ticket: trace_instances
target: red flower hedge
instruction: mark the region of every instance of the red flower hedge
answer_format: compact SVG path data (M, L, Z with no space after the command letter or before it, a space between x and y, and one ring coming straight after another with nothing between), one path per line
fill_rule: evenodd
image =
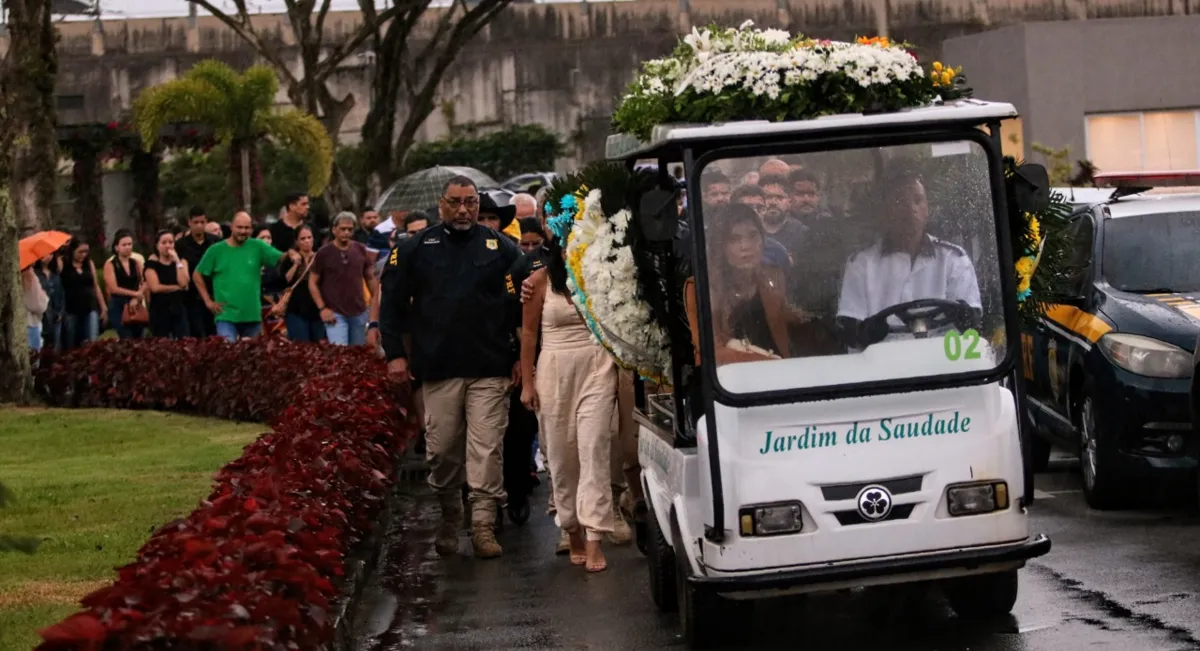
M220 341L146 339L99 342L55 360L44 359L36 377L38 389L55 405L166 409L233 419L269 421L273 428L217 474L215 490L190 516L162 527L147 541L132 564L119 569L117 582L82 599L85 611L43 631L41 650L80 649L314 649L328 645L334 635L332 615L345 555L371 532L393 478L393 462L416 429L408 419L409 396L387 381L383 362L367 350L259 339L230 344Z

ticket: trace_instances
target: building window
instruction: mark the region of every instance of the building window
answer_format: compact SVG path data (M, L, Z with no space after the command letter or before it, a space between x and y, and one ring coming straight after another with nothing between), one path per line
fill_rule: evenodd
M1200 130L1200 109L1088 115L1086 119L1087 157L1101 172L1155 171L1190 170L1200 168L1198 157Z

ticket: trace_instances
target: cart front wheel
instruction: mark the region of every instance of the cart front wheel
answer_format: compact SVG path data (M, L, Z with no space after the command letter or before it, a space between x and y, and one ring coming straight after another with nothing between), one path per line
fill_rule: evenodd
M729 625L728 613L719 613L718 608L719 596L700 590L688 583L687 578L691 573L690 565L686 557L686 553L681 549L674 554L676 566L675 574L680 626L688 649L709 649L717 647L721 640L721 622Z
M1012 571L953 579L943 584L943 591L953 609L960 617L973 619L1001 616L1009 614L1014 606L1018 592L1018 574L1016 570Z
M660 611L666 613L676 612L677 607L676 560L671 547L662 532L654 512L649 512L643 525L646 529L645 539L651 597Z

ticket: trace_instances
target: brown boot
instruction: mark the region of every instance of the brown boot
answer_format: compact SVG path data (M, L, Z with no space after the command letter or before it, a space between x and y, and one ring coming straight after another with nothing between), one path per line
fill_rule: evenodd
M495 537L494 526L490 524L477 523L473 525L473 531L472 538L475 557L482 559L491 559L500 557L503 552Z
M435 543L435 549L440 556L451 556L457 554L459 547L459 532L462 526L463 512L462 502L456 493L441 500L442 520Z
M567 555L570 549L570 540L568 532L565 530L560 530L560 538L556 546L555 553L557 555Z
M618 489L614 489L613 493L612 508L614 524L613 532L607 535L609 542L615 546L622 546L629 545L633 539L633 534L619 507L620 499L622 495L625 491Z

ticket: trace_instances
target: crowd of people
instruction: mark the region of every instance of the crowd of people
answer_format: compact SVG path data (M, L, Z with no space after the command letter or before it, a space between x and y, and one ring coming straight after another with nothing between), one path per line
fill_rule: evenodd
M629 545L637 481L626 481L626 467L636 467L636 444L632 436L632 378L621 376L565 298L565 270L555 242L547 237L536 197L522 193L502 207L466 177L449 182L436 208L391 218L384 225L375 211L336 214L327 233L321 233L308 221L309 197L290 195L276 222L256 226L248 213L238 211L226 225L210 220L202 207L192 208L184 228L157 233L147 256L135 251L133 233L123 229L114 235L109 256L97 266L90 244L77 238L27 271L26 291L31 348L72 349L98 338L106 322L119 338L219 336L232 341L282 329L291 340L375 347L388 358L391 376L413 384L425 426L421 442L430 466L429 482L439 494L445 522L436 547L443 554L456 553L465 502L471 505L474 554L487 559L501 555L494 528L499 510L527 504L537 480L535 453L541 448L552 490L547 509L563 529L557 551L593 572L606 568L600 540ZM549 270L554 301L541 295L521 306L521 280L541 281ZM617 397L621 379L626 386L623 416L618 416Z
M203 207L192 207L182 228L159 231L143 254L135 250L134 234L126 228L116 231L104 263L93 257L93 244L76 237L54 254L47 255L24 273L30 349L71 350L97 338L110 328L119 339L149 336L177 338L219 336L229 339L255 336L264 331L286 331L289 338L299 341L325 341L345 345L365 342L368 301L377 290L376 256L391 243L387 237L367 248L379 222L378 212L367 210L359 217L346 211L335 216L327 234L308 223L309 198L301 193L289 196L276 222L257 226L246 212L238 212L225 224L209 219Z

